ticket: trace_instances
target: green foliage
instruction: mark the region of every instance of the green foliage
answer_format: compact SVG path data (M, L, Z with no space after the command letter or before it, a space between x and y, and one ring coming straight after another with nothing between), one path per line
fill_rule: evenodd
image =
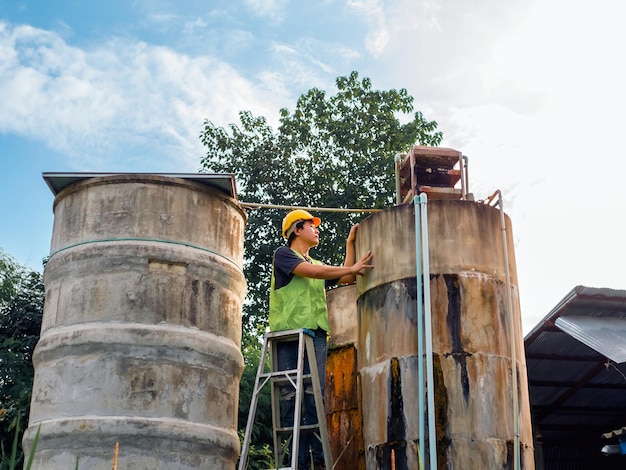
M266 443L259 444L255 444L251 445L248 454L247 464L246 468L249 470L261 470L275 467L272 448L270 444ZM243 443L244 435L244 430L240 430L239 433L240 442Z
M35 453L36 451L39 438L41 429L41 424L39 424L35 435L33 439L32 445L27 462L25 466L25 470L30 470L31 467L33 462Z
M23 431L18 423L27 423L31 397L33 377L32 354L39 337L43 312L44 290L41 273L28 271L0 249L0 443L3 451L0 469L4 469L10 463L10 456L5 455L4 449L12 448L13 437L18 438L16 452L13 456L17 459L12 465L20 465L23 461L21 446L21 439Z
M2 445L2 460L0 460L0 468L10 470L14 470L19 463L21 463L18 452L18 444L22 430L20 416L18 415L15 428L11 455L7 457L5 454L4 448ZM24 467L24 470L30 470L34 458L40 434L41 424L37 427L37 430L33 440L32 447L29 453L28 461Z

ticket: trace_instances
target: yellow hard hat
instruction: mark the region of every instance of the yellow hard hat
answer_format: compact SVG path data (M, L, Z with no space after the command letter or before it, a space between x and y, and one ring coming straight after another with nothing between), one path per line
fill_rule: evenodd
M288 213L284 218L282 224L282 236L287 239L291 233L291 229L297 223L303 221L311 220L316 228L320 225L322 219L315 217L307 211L301 209L297 209Z

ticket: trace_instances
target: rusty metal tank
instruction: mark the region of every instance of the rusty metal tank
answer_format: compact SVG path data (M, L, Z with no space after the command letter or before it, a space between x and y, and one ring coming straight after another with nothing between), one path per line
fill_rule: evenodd
M325 405L327 426L333 464L337 467L356 470L365 470L365 464L363 444L361 404L359 398L357 355L357 347L358 329L356 285L348 285L329 290L327 294L327 301L330 332L326 370Z
M28 454L36 431L41 428L33 469L73 468L79 455L79 469L111 469L115 447L119 443L118 466L127 469L234 469L240 451L236 429L239 382L243 366L241 351L241 311L246 285L242 270L245 213L233 197L208 185L190 179L144 174L126 174L88 178L70 185L57 194L54 203L54 225L50 257L44 272L46 295L41 336L33 356L35 372L29 425L23 441Z
M476 469L513 468L515 422L513 401L510 319L507 315L505 262L499 209L486 204L461 200L430 200L428 204L428 224L432 323L435 413L438 469ZM420 411L418 401L416 303L415 206L409 203L373 214L361 222L357 242L357 255L371 248L375 268L358 280L358 359L363 407L363 433L367 469L418 469L418 418ZM518 418L521 448L521 469L534 469L526 367L523 348L517 277L510 219L505 217L506 238L510 276L519 408Z

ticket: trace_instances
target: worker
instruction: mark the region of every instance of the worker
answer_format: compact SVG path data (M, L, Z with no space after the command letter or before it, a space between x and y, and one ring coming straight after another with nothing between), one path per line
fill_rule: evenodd
M279 248L274 252L270 291L269 324L271 331L277 331L306 328L315 334L313 340L321 389L324 396L327 341L329 328L325 289L334 285L354 283L357 276L372 268L372 255L369 250L356 262L355 241L359 224L352 226L347 239L344 266L327 266L309 256L309 250L319 244L319 227L321 220L303 209L290 211L284 218L282 224L282 235L287 241L287 245ZM320 441L311 433L302 432L298 453L298 469L311 469L311 456L315 470L323 467L324 458ZM277 343L277 365L279 370L295 369L298 363L297 342ZM281 390L281 426L293 426L293 416L295 401L295 389L290 386L283 386ZM317 419L312 387L304 389L301 424L317 424Z

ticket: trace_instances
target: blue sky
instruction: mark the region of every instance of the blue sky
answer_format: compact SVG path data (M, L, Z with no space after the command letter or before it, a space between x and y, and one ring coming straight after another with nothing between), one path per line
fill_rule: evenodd
M445 137L442 145L460 150L470 158L470 189L481 199L500 189L513 224L524 331L528 331L575 285L626 288L623 272L626 256L623 246L623 177L626 167L621 138L626 135L623 55L626 33L621 24L626 12L622 0L484 0L473 2L457 0L321 0L310 3L292 0L171 1L1 0L0 5L0 107L0 247L23 264L38 270L50 247L53 196L40 175L44 172L196 172L204 152L198 137L205 118L223 126L237 121L237 112L247 109L276 123L280 107L294 108L297 97L314 86L333 92L335 77L357 71L379 89L406 88L427 119L436 120Z

